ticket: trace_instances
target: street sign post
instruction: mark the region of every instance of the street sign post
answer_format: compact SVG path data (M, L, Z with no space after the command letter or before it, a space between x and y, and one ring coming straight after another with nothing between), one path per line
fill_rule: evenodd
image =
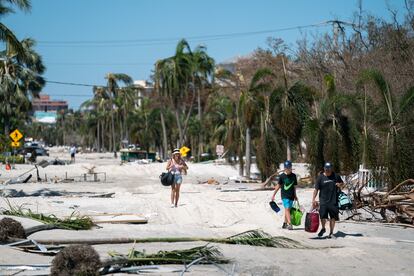
M17 129L16 129L11 133L10 134L10 138L15 142L17 142L23 138L23 136L21 132Z
M12 141L11 143L11 147L15 148L20 147L20 142L16 141L18 142Z
M190 148L189 148L185 146L184 146L180 148L180 152L183 157L186 157L188 152L190 151Z

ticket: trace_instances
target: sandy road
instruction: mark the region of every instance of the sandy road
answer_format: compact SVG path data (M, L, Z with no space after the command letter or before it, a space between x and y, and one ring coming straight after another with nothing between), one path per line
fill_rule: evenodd
M267 206L272 191L256 191L222 192L226 190L247 187L251 188L255 185L229 183L225 185L197 184L213 177L222 183L229 177L237 174L237 170L229 166L218 166L211 164L190 164L189 175L184 178L179 208L171 208L169 201L170 190L159 183L158 176L165 165L159 163L146 165L132 164L120 165L118 160L113 159L110 154L79 154L76 164L64 166L50 166L41 170L41 176L62 178L66 173L70 176L79 175L85 171L84 167L96 166L96 171L107 172L107 182L101 183L36 183L7 185L5 189L22 190L27 193L43 189L60 192L70 193L66 196L8 198L15 205L24 204L33 210L64 216L76 211L82 214L109 213L131 213L140 214L148 218L149 223L144 225L101 224L101 228L85 231L74 231L58 230L38 232L30 237L34 239L55 239L68 238L87 239L94 238L180 236L224 237L252 229L261 229L273 235L283 235L314 247L339 247L328 249L309 249L305 250L265 248L245 246L218 245L226 256L232 259L234 263L224 266L229 271L235 263L235 274L242 275L350 275L414 275L413 256L414 242L414 233L413 229L393 228L376 224L360 224L343 222L338 225L339 238L332 240L314 240L315 235L304 232L302 225L294 231L281 230L282 213L276 214ZM8 248L0 247L0 264L49 263L52 258L24 253ZM187 248L201 243L180 244L137 244L136 249L144 249L150 252L164 249ZM132 244L104 245L95 246L102 258L106 258L109 250L116 250L126 253ZM197 266L191 270L193 275L225 275L218 268L211 266ZM299 189L298 195L305 209L309 209L312 189ZM1 171L3 180L13 175L18 175L31 167L27 165L21 165L11 172ZM114 198L89 198L91 194L115 193ZM24 226L36 224L32 221L22 219ZM55 153L54 156L64 157L68 154ZM5 207L7 203L1 199L0 206ZM0 270L1 275L7 273Z

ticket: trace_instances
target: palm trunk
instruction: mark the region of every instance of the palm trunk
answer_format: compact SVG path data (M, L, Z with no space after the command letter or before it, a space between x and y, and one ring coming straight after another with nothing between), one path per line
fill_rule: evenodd
M106 152L105 139L105 124L103 120L101 123L101 129L102 127L101 133L101 137L102 137L101 141L103 150L103 152Z
M201 124L202 118L201 101L201 89L198 89L197 92L198 111L198 119L200 124ZM198 161L200 161L200 157L202 152L203 152L202 136L201 131L198 136L199 142L199 146L197 156Z
M164 116L162 110L160 112L160 116L162 128L163 138L163 154L162 156L165 161L167 158L168 147L167 134L165 122Z
M180 147L183 143L184 137L183 130L181 126L181 123L179 117L178 109L176 109L175 112L176 121L179 133L179 145Z
M112 108L113 108L112 103L111 106L111 145L110 149L112 153L113 152L115 151L115 129L114 116Z
M291 161L292 159L291 152L291 148L290 139L288 138L286 139L287 155L287 160Z
M130 142L129 135L128 125L127 122L128 124L127 119L127 114L126 107L124 107L124 128L125 132L124 139L125 139L129 140L127 141Z
M364 124L363 128L364 132L363 151L362 158L362 165L364 169L366 168L367 164L367 144L368 140L367 127L367 93L365 85L364 88Z
M99 149L101 149L100 138L100 123L98 119L97 124L97 133L96 138L97 148L97 152L98 152L102 151Z
M243 177L244 173L244 167L243 156L241 148L238 155L239 159L239 176L242 177ZM240 147L242 147L241 144Z
M249 179L250 179L251 160L251 154L250 152L251 142L250 127L247 127L246 130L246 166L246 178Z

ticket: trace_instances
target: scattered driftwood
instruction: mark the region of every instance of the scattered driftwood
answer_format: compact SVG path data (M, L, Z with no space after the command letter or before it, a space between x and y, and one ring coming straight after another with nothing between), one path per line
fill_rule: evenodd
M383 221L391 223L405 223L414 225L414 179L407 179L394 187L394 188L387 192L373 192L365 195L361 194L362 189L360 186L354 193L354 203L356 209L363 209L368 212L379 214Z

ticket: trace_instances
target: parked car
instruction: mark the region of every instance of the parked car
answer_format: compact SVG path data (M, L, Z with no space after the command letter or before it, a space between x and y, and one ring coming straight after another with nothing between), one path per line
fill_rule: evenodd
M23 148L19 153L26 156L28 152L29 153L32 153L34 151L36 152L36 156L49 156L49 154L48 150L44 149L43 147L33 146L27 146Z

